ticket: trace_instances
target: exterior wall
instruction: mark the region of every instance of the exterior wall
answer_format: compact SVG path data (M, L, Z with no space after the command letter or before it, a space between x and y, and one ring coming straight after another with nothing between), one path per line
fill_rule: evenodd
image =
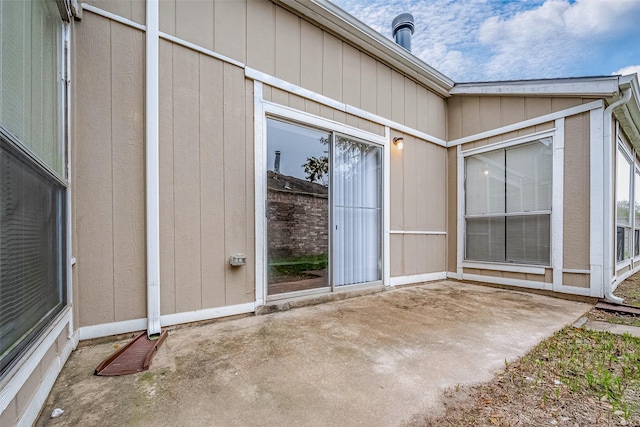
M160 218L161 314L167 314L254 302L254 271L252 255L254 250L253 101L253 84L244 78L243 69L167 41L161 41L160 48ZM249 254L248 265L233 269L228 263L229 256L238 253Z
M390 241L391 263L391 277L414 275L446 271L446 266L446 208L447 204L446 183L447 176L446 165L446 148L434 145L413 137L392 130L392 135L402 136L404 140L404 150L391 149L390 218L391 237ZM439 234L422 234L426 232Z
M448 99L448 140L450 141L520 122L582 104L592 100L579 98L468 96L455 95ZM588 165L589 145L589 114L585 113L569 119L565 129L565 165L569 166L565 173L565 228L569 218L582 218L581 222L569 227L566 232L582 232L580 239L586 239L586 244L575 257L567 260L569 265L580 264L584 267L566 267L564 268L589 269L588 243L589 219L589 189L588 168L579 170L577 165L568 164L567 159L576 155L580 167ZM448 147L447 170L448 174L447 229L447 271L456 272L457 249L457 146ZM463 144L462 149L466 150L553 128L554 121L537 125ZM567 207L567 203L573 203L579 195L583 198L574 206ZM573 257L570 251L564 250L564 257ZM567 194L569 190L580 190L579 194ZM580 212L576 212L580 208L585 208Z
M565 120L564 175L564 208L563 233L564 237L563 268L571 270L590 270L590 163L589 159L590 153L590 116L589 112L569 117ZM563 282L569 286L589 287L589 274L570 274L564 273Z
M144 175L144 33L85 11L82 21L74 26L74 80L75 86L72 116L72 157L74 216L74 255L77 261L74 271L76 283L74 296L78 326L84 326L144 317L146 313Z

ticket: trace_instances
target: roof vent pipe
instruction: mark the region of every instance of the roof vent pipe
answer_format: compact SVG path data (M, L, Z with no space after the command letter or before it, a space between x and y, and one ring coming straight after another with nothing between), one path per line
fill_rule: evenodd
M414 32L414 17L409 13L402 13L392 20L392 32L395 42L407 50L411 52L411 37Z

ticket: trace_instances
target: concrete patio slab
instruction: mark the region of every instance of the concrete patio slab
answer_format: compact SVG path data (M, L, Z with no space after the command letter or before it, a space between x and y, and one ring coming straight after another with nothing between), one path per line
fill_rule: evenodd
M514 360L558 329L574 321L591 308L589 304L532 294L447 281L397 289L381 293L282 312L174 330L161 348L148 372L122 377L94 377L93 368L114 350L114 343L82 347L73 353L57 381L37 424L51 426L100 425L154 426L346 425L387 426L401 425L428 413L439 413L443 388L489 380L508 361ZM58 418L48 418L55 407L66 411Z

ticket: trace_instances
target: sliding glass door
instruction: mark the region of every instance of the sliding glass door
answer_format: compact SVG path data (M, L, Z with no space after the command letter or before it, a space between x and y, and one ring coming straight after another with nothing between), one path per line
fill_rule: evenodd
M267 121L267 198L266 202L267 242L267 295L272 296L340 286L374 282L382 280L382 150L380 146L342 135L270 118Z
M334 237L333 252L333 285L340 286L381 280L381 234L382 212L382 149L377 146L338 135L335 142L333 172L333 207L334 211L333 222Z

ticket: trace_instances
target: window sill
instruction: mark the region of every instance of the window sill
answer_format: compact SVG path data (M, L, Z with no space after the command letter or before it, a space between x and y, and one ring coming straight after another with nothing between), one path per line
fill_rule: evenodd
M488 270L511 272L523 273L528 274L533 274L544 275L547 267L541 266L535 266L515 264L510 264L488 263L480 262L462 261L462 268L470 268Z

